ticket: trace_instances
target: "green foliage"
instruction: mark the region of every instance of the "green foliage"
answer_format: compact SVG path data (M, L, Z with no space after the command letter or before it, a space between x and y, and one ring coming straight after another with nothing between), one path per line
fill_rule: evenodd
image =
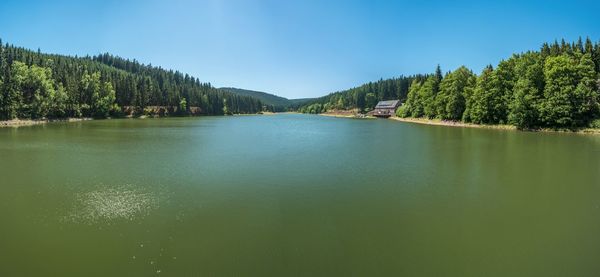
M475 85L476 79L475 75L470 70L463 66L447 75L440 83L440 90L435 99L436 112L441 119L450 120L459 120L463 117L463 113L466 108L466 104L465 95L470 96Z
M3 95L2 100L3 100L2 107L2 118L7 119L14 119L19 116L19 112L23 104L23 96L20 92L21 87L23 83L27 73L27 68L25 64L18 62L14 62L10 68L7 65L5 74L4 83L1 94Z
M365 94L365 100L367 109L373 109L373 107L375 107L377 103L378 102L377 97L374 93L370 92Z
M574 109L573 104L576 81L576 63L570 56L564 55L551 57L546 60L544 68L545 83L544 98L540 110L542 122L549 126L567 127L573 124L572 112Z
M423 75L415 75L413 76L402 76L395 78L368 83L358 87L343 91L334 92L326 96L314 99L304 103L297 109L304 113L315 113L316 109L320 111L319 113L329 110L340 110L357 108L364 111L373 110L378 101L397 99L406 99L410 85L415 79L422 80L427 77Z
M35 118L58 117L64 116L66 109L67 95L63 85L60 83L56 84L52 77L52 71L48 68L35 65L29 66L16 60L11 67L10 78L10 82L2 87L3 102L2 109L4 113L3 118L9 119L18 117L25 118Z
M544 70L545 83L544 94L544 99L541 106L540 115L543 123L548 126L555 127L570 127L585 126L591 122L598 113L598 92L595 83L597 74L594 70L593 62L589 54L580 55L579 59L576 57L564 54L556 57L550 57L546 60Z
M437 116L436 112L435 99L439 91L439 87L442 79L440 75L436 71L436 74L428 78L423 84L419 92L419 96L421 100L424 116L428 118L433 118ZM441 74L441 72L438 65L437 71Z
M223 114L223 103L228 103L228 111L234 113L256 113L262 111L264 105L256 98L223 91L186 74L147 65L106 54L83 58L46 54L0 43L0 119L59 117L76 117L85 116L104 117L120 114L123 109L141 112L148 106L159 106L173 110L178 107L182 98L186 99L188 108L193 107L202 114Z
M222 107L223 114L227 115L232 114L229 109L228 105L227 104L227 100L225 99L223 99L223 109Z
M180 113L184 113L188 109L187 104L187 100L184 98L183 97L180 101L179 106L179 111Z
M321 113L330 110L357 109L364 111L372 110L380 100L400 99L406 102L397 111L397 116L438 118L488 124L510 123L520 128L533 128L544 127L571 128L597 126L600 113L600 44L587 39L575 43L557 42L543 44L540 50L517 54L499 63L496 68L486 67L478 78L464 66L444 76L439 65L433 74L406 76L369 83L348 90L336 92L320 98L291 100L287 109L295 109L307 113ZM247 94L217 89L186 74L147 65L106 54L82 58L45 54L0 43L0 119L82 116L105 117L118 114L123 110L152 113L159 106L168 109L175 109L204 114L256 113L265 110L275 110L281 108L259 100L255 97L276 101L283 100L255 93Z
M101 82L99 73L88 74L87 70L83 75L80 82L80 91L78 96L79 102L85 106L85 114L89 115L92 113L91 108L93 101L99 98Z
M362 112L366 109L366 102L365 98L366 96L366 92L364 91L358 91L354 96L354 102L356 103L356 107Z
M510 113L508 119L509 123L521 129L525 129L532 128L539 125L539 104L540 98L538 90L531 81L525 78L520 78L514 88L514 96L510 104Z
M405 103L396 110L396 116L404 118L409 117L410 117L411 114L407 105Z
M504 68L509 72L503 75L506 80L510 74L510 79L503 82L511 84L505 86L505 95L508 102L508 121L509 123L522 129L529 129L541 125L540 113L541 105L541 100L543 99L544 81L543 67L544 65L544 54L529 52L519 55L515 55L506 63L511 65Z
M27 72L26 78L21 91L25 92L26 97L31 97L31 118L43 118L47 117L49 113L55 111L51 111L55 100L55 89L53 80L51 78L52 73L50 69L36 66L37 65L32 65Z
M425 117L432 118L436 116L435 98L438 92L439 85L441 78L436 74L430 76L424 81L422 81L415 79L410 87L404 107L403 117Z
M575 90L575 124L578 126L584 126L588 124L598 116L600 111L600 88L597 82L600 81L596 72L594 63L590 54L588 53L581 56L577 69L579 81Z
M581 39L571 44L564 42L544 43L539 51L532 51L514 55L508 59L500 62L495 69L491 66L486 67L479 77L463 66L443 77L439 65L432 75L418 75L394 80L410 85L403 87L397 99L406 100L396 113L398 117L421 117L460 120L482 124L511 124L522 129L546 127L553 128L575 128L599 125L600 111L600 43L593 44L589 38L584 43ZM372 82L350 90L334 93L308 104L301 109L302 112L319 112L330 109L356 108L364 104L360 100L364 94L366 108L374 105L373 96L378 100L388 92L381 82L394 82L387 80L378 82L376 87Z
M115 101L116 99L115 92L110 82L105 82L100 85L100 90L92 95L92 101L91 105L94 116L99 117L108 117L114 109Z
M66 91L62 83L59 83L56 89L55 94L53 100L51 104L51 112L48 116L50 117L59 118L65 117L67 114L67 110L68 96Z
M423 104L420 98L420 92L422 85L418 80L414 80L412 83L408 92L406 103L403 107L405 111L402 112L403 117L420 117L424 115L423 108Z
M471 122L477 123L494 124L505 122L505 114L502 112L507 109L504 100L504 96L501 91L498 77L492 67L488 65L477 79L476 86L472 96L467 101L467 105L468 117Z
M267 111L280 112L290 111L296 109L299 104L310 101L310 99L289 99L260 91L256 91L236 88L227 87L223 87L218 89L242 96L246 96L255 98L260 100L264 104Z
M305 113L315 114L319 114L323 112L327 111L327 109L323 109L323 105L319 103L315 103L308 106L304 106L302 109L302 112Z

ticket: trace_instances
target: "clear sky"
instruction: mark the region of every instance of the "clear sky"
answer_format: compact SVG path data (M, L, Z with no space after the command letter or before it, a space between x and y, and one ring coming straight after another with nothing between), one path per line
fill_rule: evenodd
M105 52L188 73L216 86L231 86L270 92L290 98L313 97L359 85L365 82L402 75L432 72L438 63L445 72L464 64L479 73L486 64L494 64L516 52L537 49L543 42L558 39L576 40L580 36L589 36L595 41L600 40L600 1L495 1L491 3L484 1L359 1L263 0L149 1L25 1L1 0L0 5L0 38L13 44L47 52L74 55L92 55Z

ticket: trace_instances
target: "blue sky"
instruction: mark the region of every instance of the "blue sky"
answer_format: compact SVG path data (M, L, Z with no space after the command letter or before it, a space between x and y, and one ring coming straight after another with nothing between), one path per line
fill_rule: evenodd
M494 64L514 53L538 48L543 42L563 38L570 40L589 36L595 41L600 40L600 1L498 1L491 3L480 1L290 1L209 0L203 1L18 1L2 0L0 4L0 38L13 44L47 52L75 55L92 55L105 52L188 73L216 86L231 86L270 92L290 98L313 97L356 86L369 81L401 75L432 72L438 63L445 72L464 64L479 73L486 64Z

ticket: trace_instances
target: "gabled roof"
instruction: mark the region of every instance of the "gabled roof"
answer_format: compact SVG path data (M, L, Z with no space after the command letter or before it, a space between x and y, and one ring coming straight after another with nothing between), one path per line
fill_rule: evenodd
M398 105L400 101L398 100L389 100L385 101L379 101L375 108L394 108L398 107Z

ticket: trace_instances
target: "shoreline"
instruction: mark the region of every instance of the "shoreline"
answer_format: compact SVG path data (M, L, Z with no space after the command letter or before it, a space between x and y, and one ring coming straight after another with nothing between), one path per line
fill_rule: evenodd
M86 118L74 118L52 119L18 119L6 120L0 121L0 128L5 127L21 127L39 125L50 123L61 122L77 122L94 120L93 118L89 118L85 117Z
M402 122L421 124L428 125L443 126L458 127L477 128L488 129L511 130L517 130L516 126L508 125L490 125L482 124L466 123L458 121L453 121L436 119L418 118L414 118L410 117L408 118L404 118L393 116L394 117L389 117L389 119Z
M571 129L553 129L549 128L533 129L518 129L516 126L503 124L480 124L468 123L457 121L453 121L437 119L419 118L404 118L393 116L386 119L407 123L410 123L428 125L453 127L476 128L484 129L505 130L515 131L534 132L557 133L568 133L594 135L600 135L600 128L582 128L573 130ZM374 116L367 116L361 117L354 111L335 111L331 112L321 113L317 115L330 117L343 118L376 119Z
M600 135L600 129L588 128L584 128L575 130L563 129L550 129L546 128L538 129L519 129L515 126L511 125L493 125L481 124L467 123L456 121L450 121L437 119L415 118L402 118L393 116L389 118L389 119L401 122L418 124L429 125L442 126L455 127L476 128L485 129L508 130L518 131L535 132L562 133L589 134L596 135Z
M494 125L467 123L458 121L453 121L436 119L418 118L402 118L394 116L387 119L400 122L426 125L471 128L489 129L502 130L506 130L532 132L565 133L585 134L594 135L600 135L600 128L583 128L575 130L565 129L550 129L546 128L538 129L519 129L515 126L511 125ZM46 123L69 122L78 122L96 120L98 119L87 117L83 118L43 119L34 120L32 119L16 119L0 121L0 128L7 127L15 127L13 128L48 124ZM363 119L377 119L373 116L363 115L352 112L328 112L317 115L338 118ZM121 119L167 118L172 116L157 117L159 116L142 116L136 117L117 117L100 119L100 120ZM268 112L260 114L235 114L231 116L250 115L265 115L267 116L279 114L297 114L297 112L284 112L278 113Z
M263 112L264 113L250 114L243 114L221 115L203 115L181 116L156 116L149 115L131 116L131 115L119 117L95 118L88 117L78 118L71 118L49 119L20 119L4 120L0 120L0 128L12 128L32 126L41 125L49 123L68 122L78 122L96 120L126 119L141 119L162 118L185 117L193 117L216 116L239 116L262 115L269 116L283 113Z
M353 111L351 112L341 112L337 111L335 112L331 112L321 113L317 115L323 116L341 118L361 119L376 119L376 117L367 115L365 114L360 114Z

